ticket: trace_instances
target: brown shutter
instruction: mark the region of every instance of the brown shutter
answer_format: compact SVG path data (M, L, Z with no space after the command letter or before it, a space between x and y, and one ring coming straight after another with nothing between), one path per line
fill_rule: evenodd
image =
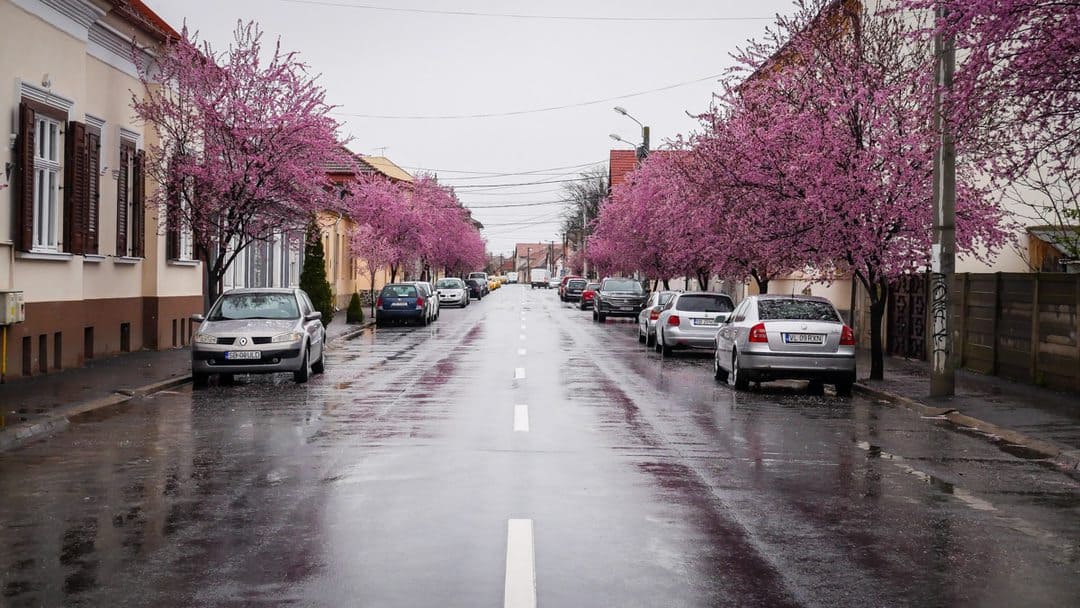
M116 255L120 257L128 255L127 215L128 209L128 190L127 186L128 174L128 166L130 155L130 147L121 144L120 151L120 163L117 184L117 223L116 246Z
M17 249L28 252L32 247L33 241L34 179L35 111L24 101L19 108L19 127L16 148L16 160L18 167L16 190L16 221L14 233Z
M72 120L68 125L65 142L64 193L63 199L64 209L64 250L76 254L85 254L85 227L89 195L88 188L88 155L85 124Z
M178 228L180 214L179 210L181 206L181 191L171 164L166 187L166 202L164 210L165 216L166 244L166 259L173 260L180 258L180 232Z
M86 137L88 158L87 163L87 192L84 243L85 253L95 254L99 252L98 234L100 199L100 133L95 129L87 129Z
M134 257L145 257L145 191L144 168L145 157L144 151L140 150L134 156L133 171L133 185L134 191L133 195L132 248Z

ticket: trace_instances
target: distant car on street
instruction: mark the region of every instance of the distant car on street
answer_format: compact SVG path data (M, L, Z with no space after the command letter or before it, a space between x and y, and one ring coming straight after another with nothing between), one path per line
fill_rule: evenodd
M647 297L641 282L631 278L609 277L602 280L594 298L593 315L593 321L604 322L608 316L636 317L644 307Z
M508 272L506 276L508 283L513 284L518 283L518 272Z
M530 270L530 284L533 289L538 287L543 288L548 288L548 286L550 275L546 268L535 268Z
M465 278L471 279L475 279L479 281L482 287L483 295L490 293L490 289L488 280L488 276L486 272L472 272Z
M437 281L435 285L439 301L441 306L457 306L464 307L469 305L470 299L469 288L461 278L447 277Z
M571 280L576 279L580 279L584 280L584 277L573 275L567 275L558 280L558 295L562 301L566 301L566 289L567 283Z
M730 381L737 390L747 389L749 383L783 379L810 379L812 392L819 392L823 383L833 383L839 396L850 396L856 376L855 339L852 329L845 325L833 304L825 298L809 296L756 295L748 297L736 307L729 320L720 327L715 339L714 374L717 381Z
M715 338L719 326L727 320L734 309L734 304L731 298L724 294L705 292L688 292L673 294L658 316L655 325L655 350L669 356L676 349L688 348L713 349L715 345Z
M219 297L207 315L193 315L191 321L201 323L192 338L191 363L193 384L197 388L205 388L212 373L230 379L235 374L292 372L295 383L307 382L310 373L321 374L325 368L324 346L326 335L320 312L316 311L308 295L301 289L259 289L232 289Z
M376 327L382 327L392 322L400 321L405 322L415 322L422 325L427 325L430 319L429 312L424 295L418 285L414 283L393 283L383 287L376 301Z
M482 301L484 293L483 285L479 279L465 279L464 281L468 289L470 298L474 298Z
M596 290L599 288L600 284L595 282L587 283L586 287L582 292L579 304L579 308L583 311L592 307Z
M668 303L677 293L673 291L657 291L650 294L645 306L638 316L638 338L639 342L644 343L647 348L654 346L656 337L656 324L661 312Z
M583 278L571 278L565 281L561 289L562 293L561 300L565 302L575 302L580 300L583 292L588 284L587 280Z

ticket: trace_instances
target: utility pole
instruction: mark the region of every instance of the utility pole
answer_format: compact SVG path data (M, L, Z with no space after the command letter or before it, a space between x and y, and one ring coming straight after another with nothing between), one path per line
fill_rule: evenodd
M650 127L642 125L642 144L637 151L637 160L639 164L646 159L650 152Z
M950 126L944 115L947 101L943 94L952 90L955 62L955 47L953 38L939 31L935 36L934 47L936 60L934 128L939 138L939 146L935 153L933 179L934 209L933 242L931 256L931 364L930 395L938 397L955 395L955 372L952 357L953 339L950 326L950 291L955 271L955 200L956 192L955 177L956 161L954 141ZM944 23L949 14L940 0L936 9L936 22L939 26Z

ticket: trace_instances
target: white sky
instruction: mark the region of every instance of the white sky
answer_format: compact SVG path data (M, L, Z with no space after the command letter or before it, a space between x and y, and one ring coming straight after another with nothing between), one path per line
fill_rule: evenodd
M145 0L157 12L178 30L185 21L216 49L226 49L238 20L257 20L271 43L279 35L284 49L295 51L319 74L329 100L342 113L405 116L428 116L509 112L579 103L635 93L721 74L732 65L729 53L748 38L761 35L776 12L789 12L791 0L672 0L660 3L643 0L549 0L545 2L463 0ZM697 126L684 112L705 110L717 83L710 80L659 92L581 107L515 116L452 120L402 120L338 116L355 152L384 155L415 173L417 168L435 169L442 183L456 186L560 180L577 177L578 168L547 171L547 175L486 176L459 172L516 173L606 161L611 147L631 148L608 139L611 132L633 142L640 141L640 127L611 109L618 104L651 128L652 148ZM487 227L484 232L491 253L510 252L515 242L559 241L559 205L487 209L483 206L558 201L560 183L494 189L458 188L459 197ZM737 18L729 21L612 21L444 15L354 8L359 5L411 9L558 16L660 18Z

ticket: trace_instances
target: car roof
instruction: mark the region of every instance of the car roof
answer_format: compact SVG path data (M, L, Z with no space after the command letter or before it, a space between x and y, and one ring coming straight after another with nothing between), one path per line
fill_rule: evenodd
M799 294L756 294L758 295L750 296L762 300L795 300L812 301L826 303L831 305L832 303L829 299L819 296L811 296Z
M671 292L678 297L707 295L708 296L721 296L730 299L732 298L726 294L718 292L698 291L691 291L689 292Z
M286 294L294 294L299 290L295 288L235 288L227 291L222 295L235 294L265 293Z

